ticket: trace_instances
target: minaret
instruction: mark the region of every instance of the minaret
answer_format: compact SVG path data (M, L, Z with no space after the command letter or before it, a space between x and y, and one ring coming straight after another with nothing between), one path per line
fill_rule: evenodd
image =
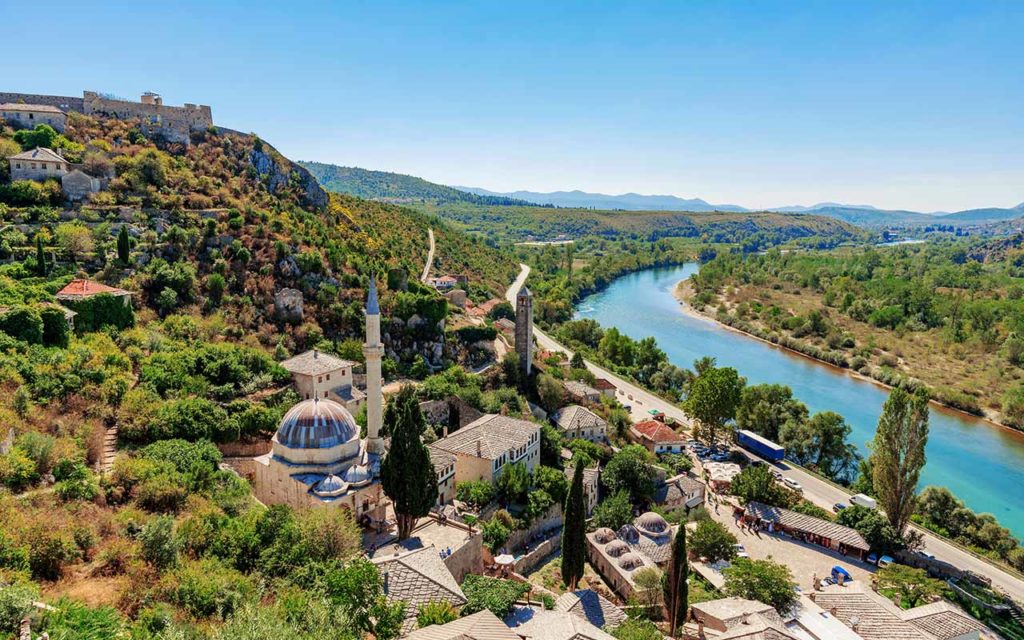
M382 420L382 384L381 361L385 351L380 339L380 313L375 280L371 275L366 306L366 338L363 348L366 364L367 428L366 448L369 453L384 454L384 443L380 435Z
M520 371L524 377L528 377L532 371L533 341L533 327L532 294L524 284L519 291L516 297L515 342L515 349L519 357Z

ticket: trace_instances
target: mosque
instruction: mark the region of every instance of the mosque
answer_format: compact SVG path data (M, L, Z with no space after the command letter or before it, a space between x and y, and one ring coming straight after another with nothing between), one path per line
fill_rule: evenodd
M293 507L336 506L349 509L361 522L378 522L383 520L386 501L379 478L380 463L385 451L384 439L380 436L383 404L381 362L384 352L380 331L380 313L376 285L371 277L366 306L366 339L363 348L366 363L367 437L361 441L360 430L349 410L342 404L314 391L311 398L297 403L284 415L272 440L271 452L255 458L254 492L257 498L266 504L286 504Z

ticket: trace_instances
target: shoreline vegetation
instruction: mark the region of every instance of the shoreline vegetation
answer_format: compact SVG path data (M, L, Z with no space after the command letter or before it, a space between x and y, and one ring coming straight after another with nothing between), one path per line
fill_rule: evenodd
M691 302L696 293L689 279L683 279L673 288L672 295L680 305L682 312L693 317L712 322L750 338L754 339L844 373L854 378L891 390L900 386L854 369L847 364L838 364L815 354L824 351L819 347L787 336L785 345L781 340L772 340L770 336L760 335L749 329L754 329L749 324L722 313L712 314L698 308ZM994 413L978 408L959 406L952 402L935 397L933 388L920 380L904 378L904 388L924 388L930 392L930 403L940 409L967 415L987 423L992 427L1004 429L1018 433L1024 433L1024 429L997 420Z

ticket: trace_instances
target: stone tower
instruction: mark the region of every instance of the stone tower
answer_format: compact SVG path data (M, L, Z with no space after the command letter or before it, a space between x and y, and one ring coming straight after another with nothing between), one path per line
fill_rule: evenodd
M533 327L532 294L524 284L516 296L515 344L515 348L519 357L520 371L524 377L528 377L532 370L533 342Z
M384 454L384 442L380 435L382 420L382 384L381 361L385 350L380 338L380 313L375 279L371 275L366 306L366 340L363 347L366 364L367 428L366 448L369 453Z

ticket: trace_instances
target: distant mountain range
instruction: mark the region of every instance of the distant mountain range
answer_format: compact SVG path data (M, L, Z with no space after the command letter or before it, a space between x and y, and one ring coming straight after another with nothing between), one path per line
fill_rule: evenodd
M822 202L810 206L794 205L771 208L767 211L783 213L811 213L830 217L861 226L948 224L956 225L994 222L1024 217L1024 203L1012 208L985 208L946 213L927 213L904 210L883 210L870 205L853 205L830 202ZM609 210L652 211L650 210L703 212L710 211L745 212L756 211L738 205L724 204L712 204L702 199L686 199L668 195L644 195L633 193L614 195L576 191L561 191L546 193L523 191L500 193L472 187L458 186L454 189L489 197L508 197L540 204L549 204L561 207L577 207Z
M462 203L487 206L525 206L534 205L592 209L605 211L730 212L743 213L755 211L738 205L710 203L700 198L688 199L670 195L646 195L634 193L611 195L574 190L545 193L529 191L495 192L479 188L445 186L410 175L314 162L299 161L300 165L309 170L326 189L365 198L394 202ZM854 205L831 202L822 202L809 206L795 205L772 208L767 211L782 213L808 213L829 217L863 227L882 227L891 225L918 226L939 224L962 225L993 223L1024 217L1024 203L1012 208L983 208L947 213L927 213L904 210L886 210L867 205Z

